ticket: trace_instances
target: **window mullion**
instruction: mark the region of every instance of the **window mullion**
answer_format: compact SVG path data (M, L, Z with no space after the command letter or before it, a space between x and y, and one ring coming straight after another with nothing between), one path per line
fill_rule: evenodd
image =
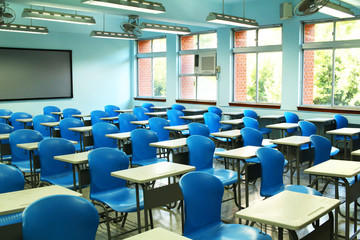
M256 92L255 101L256 103L259 102L259 96L258 92L259 88L259 81L258 76L259 78L258 60L258 54L260 53L256 53Z
M334 91L335 85L335 49L333 49L332 58L332 93L331 106L334 106L334 95L335 89Z

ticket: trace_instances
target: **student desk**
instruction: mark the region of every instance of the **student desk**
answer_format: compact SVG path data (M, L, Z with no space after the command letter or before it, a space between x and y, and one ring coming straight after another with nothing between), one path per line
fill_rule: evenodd
M78 173L79 185L79 192L82 193L82 186L90 183L89 176L89 170L87 166L86 166L88 162L88 154L91 152L89 151L86 152L82 152L78 153L55 156L53 157L55 158L53 159L73 164L72 165L73 171L74 191L76 191L76 172Z
M229 143L231 142L231 148L234 148L235 146L235 139L241 136L240 130L236 129L232 130L230 130L218 132L211 133L210 135L214 137L225 138L227 139L226 145L227 143L227 149L230 149ZM231 121L230 119L229 121Z
M129 155L130 154L132 153L131 145L130 140L130 133L132 132L125 132L121 133L117 133L107 134L105 136L110 138L115 139L118 141L118 148L124 152Z
M156 111L154 112L145 112L145 116L146 115L153 117L163 117L167 115L167 112L165 111Z
M330 134L331 136L331 142L334 143L334 135L339 135L344 136L345 140L346 140L347 136L351 138L350 147L350 152L354 151L353 150L353 142L354 144L353 136L358 135L360 135L360 128L341 128L339 129L331 130L326 132L326 134ZM347 141L345 141L344 154L344 158L347 159L347 150L346 152L347 146Z
M100 118L100 120L107 121L111 123L115 122L114 121L114 120L118 120L118 116L114 116L112 117L106 117Z
M278 123L274 124L266 125L266 128L275 129L277 129L281 131L281 136L284 137L285 137L285 131L288 135L289 134L288 131L289 129L293 129L298 127L298 124L296 123Z
M169 162L161 162L153 164L114 172L111 173L112 176L120 178L129 181L134 182L136 190L137 210L138 232L141 233L140 203L139 198L139 185L141 185L144 193L144 207L145 225L145 229L148 230L148 215L147 211L153 208L165 205L183 199L182 192L178 183L175 183L160 187L156 188L150 188L149 186L150 182L160 179L165 178L181 175L191 171L195 171L195 167L186 165ZM184 221L182 218L182 223Z
M352 237L356 236L360 231L360 230L357 230L357 207L358 203L357 200L360 196L360 182L357 176L360 172L360 162L353 161L339 160L329 160L309 168L304 171L305 173L319 176L330 177L335 179L335 198L339 200L339 179L345 187L345 238L346 240L350 239L350 204L354 201L354 233ZM337 227L338 219L339 209L336 209L335 214L335 224ZM352 178L355 177L355 181L351 186L346 178ZM315 179L311 185L313 185L317 179Z
M333 127L335 120L334 118L311 118L303 120L306 121L313 123L317 128L317 134L320 135L325 135L326 131L330 130Z
M143 120L139 121L132 121L129 123L140 126L144 128L146 128L146 124L147 126L149 122L149 120Z
M62 120L63 114L63 112L59 111L61 112L49 112L54 115L58 115L60 120L61 118Z
M353 160L353 156L355 156L360 157L360 149L356 150L352 152L351 153L351 160ZM1 137L0 139L1 141Z
M176 138L180 138L182 135L182 131L184 130L188 130L188 126L186 123L185 125L171 126L166 126L163 128L171 131L174 131L176 136Z
M10 124L10 115L5 115L7 116L0 116L1 119L5 119L6 123L6 124Z
M92 126L85 126L81 127L72 127L67 129L76 132L78 132L80 136L80 145L81 151L85 151L85 146L91 145L88 143L92 142L92 137L89 136L85 137L85 133L87 132L91 132L92 130Z
M175 148L176 149L182 148L186 146L186 138L179 138L177 139L164 141L154 142L149 144L150 146L155 147L161 149L166 149L167 151L167 157L168 163L170 160L170 153L172 153L173 158L173 162L178 163L184 164L188 164L188 152L178 152L176 155L174 152Z
M224 120L220 121L221 124L225 124L233 126L231 127L233 128L238 127L243 124L243 120L241 119L232 119L228 120Z
M114 110L115 112L122 113L132 113L133 111L133 109L121 109L119 110Z
M165 111L166 113L166 110L171 109L171 106L153 106L149 108L153 109L155 111Z
M50 137L53 137L54 135L55 130L54 128L58 126L59 126L59 122L43 122L45 123L41 123L39 124L49 128L50 133Z
M28 123L32 123L33 119L31 118L25 118L21 119L17 119L15 120L24 124L24 129L29 128L30 128L32 127L28 125Z
M181 235L162 228L155 228L140 234L124 239L127 240L189 240L191 239L181 236Z
M4 144L3 145L2 140L6 140L10 138L9 137L10 133L3 133L5 134L0 134L0 158L2 163L3 159L3 156L8 155L12 154L11 153L10 145L8 144Z
M73 114L75 115L71 115L73 116L71 117L78 118L82 121L83 121L86 126L90 126L91 124L91 120L85 120L85 118L89 118L92 116L89 114Z
M256 156L256 151L261 147L250 146L246 146L244 147L238 148L222 152L216 152L215 155L230 159L235 159L237 162L238 186L238 193L239 209L243 208L241 204L241 180L240 161L242 161L244 165L245 173L245 201L246 199L245 207L249 207L249 190L248 192L249 181L254 180L261 176L261 169L260 164L247 164L246 159L252 158Z
M285 119L284 115L265 115L258 117L261 119L269 119L278 121L285 120Z
M186 116L180 116L179 118L186 120L189 120L191 122L196 122L202 120L203 120L204 116L203 118L203 115L190 115Z
M35 188L5 193L0 194L0 215L5 215L14 213L21 212L29 205L34 202L44 197L55 195L63 194L77 196L82 196L81 194L57 185L52 185L50 186ZM6 226L0 228L0 233L1 239L22 239L22 223Z
M235 213L235 216L242 219L278 227L279 231L279 240L283 240L283 229L288 229L294 238L292 239L297 239L295 231L303 228L319 219L329 213L329 220L318 227L307 236L313 235L311 239L324 240L332 239L333 233L333 217L332 210L338 207L340 203L340 200L289 191L284 191L276 195Z
M223 112L222 115L229 116L230 120L233 119L238 119L244 117L244 116L243 112Z
M308 143L310 148L310 137L302 136L289 136L291 137L287 137L279 139L274 140L270 140L270 142L276 144L280 146L279 150L283 153L285 152L283 148L287 147L287 151L289 159L288 158L289 163L290 173L290 183L293 184L293 176L296 169L297 175L297 183L299 186L300 182L300 156L301 146ZM296 166L294 170L293 166L292 161L295 157L296 161ZM293 149L295 149L295 153L294 156L292 155Z
M208 112L208 110L206 109L184 109L183 111L185 115L197 115L202 114L206 112Z

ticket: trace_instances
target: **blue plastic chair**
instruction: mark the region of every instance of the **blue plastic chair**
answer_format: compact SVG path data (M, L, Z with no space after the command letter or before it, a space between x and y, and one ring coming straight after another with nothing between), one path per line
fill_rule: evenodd
M39 142L44 139L43 138L39 131L27 129L21 129L12 132L9 137L9 141L11 150L11 164L15 166L21 170L21 172L28 173L30 173L30 156L28 151L21 148L17 147L17 144L24 143ZM36 150L35 152L34 150L34 155L38 155ZM40 171L36 168L36 172Z
M155 117L150 119L149 120L149 124L150 130L155 131L153 132L157 133L158 139L160 141L164 141L169 140L169 130L163 128L166 126L170 126L170 124L166 119L162 118Z
M240 130L241 135L243 140L243 146L256 146L261 147L261 146L273 148L277 146L276 144L268 143L270 144L263 145L263 136L261 132L255 128L245 127Z
M244 117L249 117L255 119L259 118L258 117L257 113L255 111L248 109L244 109L246 110L243 110Z
M60 121L60 116L58 115L52 114L52 112L61 112L61 111L58 107L54 106L47 106L43 108L43 113L44 115L48 115L52 116L55 120L56 121Z
M107 148L98 148L88 154L90 175L90 199L94 201L95 204L99 205L104 209L107 228L108 237L110 240L111 236L109 222L110 218L108 214L107 207L109 207L114 210L122 213L135 212L137 211L136 196L136 190L132 188L128 188L125 180L111 176L111 172L128 169L129 161L125 154L117 149ZM144 206L142 190L140 190L140 204L142 210ZM126 214L123 219L123 225L126 221Z
M0 193L12 192L13 191L23 190L24 188L25 182L24 177L20 170L13 166L2 164L0 164ZM4 215L0 216L0 227L20 223L22 222L22 212L18 212L20 213L16 213Z
M108 121L101 120L101 118L108 117L109 117L109 114L107 112L100 110L94 110L93 112L92 110L90 114L91 118L91 125L94 125L99 122L106 122Z
M6 149L4 148L8 148L4 146L9 146L9 140L7 139L2 139L4 140L0 140L0 144L2 145L1 154L1 161L6 160L11 160L11 156L10 156L6 154L11 154L10 149ZM0 123L0 134L4 134L11 133L13 131L13 127L9 125L4 123Z
M209 128L211 134L212 133L221 131L221 127L220 118L217 114L209 112L203 114L204 118L205 125ZM220 137L214 137L214 139L218 140L220 144L220 142L227 145L229 139Z
M81 239L88 240L95 239L96 234L99 223L99 217L96 209L91 202L81 197L68 195L54 195L39 199L28 206L23 213L23 224L22 228L24 240L38 240L59 239L76 240Z
M256 119L249 117L244 117L242 118L243 120L244 126L247 127L253 128L259 130L262 134L266 134L268 138L270 138L270 134L272 131L271 129L267 128L260 128L259 125L258 121Z
M131 132L133 130L137 129L137 126L133 124L129 123L132 121L136 121L138 120L136 116L132 114L125 113L121 113L123 114L120 114L118 118L119 118L119 129L121 133L124 132Z
M144 113L150 112L148 110L148 109L141 107L135 107L133 110L133 114L137 117L138 121L147 120L149 119L149 116Z
M32 115L28 113L22 112L16 112L12 114L11 113L10 120L11 126L15 127L14 128L14 130L23 129L24 129L24 123L16 121L17 119L21 119L32 118ZM31 126L31 123L26 123L27 126Z
M106 134L119 133L119 131L117 127L113 124L105 122L99 122L92 126L92 130L94 145L94 149L100 148L102 147L117 148L117 140L105 136Z
M50 137L50 131L49 127L48 127L41 125L41 123L48 122L56 122L55 118L49 115L38 115L34 117L33 118L33 124L34 130L36 130L40 132L44 138L46 138Z
M65 139L59 138L51 138L43 140L39 143L38 148L40 160L41 168L41 174L40 181L49 183L55 185L59 185L69 189L73 189L74 185L73 176L72 164L60 161L54 159L54 156L69 154L75 153L75 146L69 141ZM78 189L78 174L75 174L76 178L76 189Z
M236 185L238 180L238 176L237 172L231 170L225 169L215 169L213 166L213 157L215 149L215 144L210 138L203 136L198 135L194 135L187 138L186 141L188 147L189 155L189 165L196 167L196 171L204 172L205 173L210 174L218 178L222 182L223 186L228 186L232 185L234 193L234 198L237 206L237 202Z
M300 129L302 134L302 136L306 136L310 137L311 135L316 134L316 125L310 122L304 121L300 121L299 124ZM331 147L331 151L330 156L332 157L338 154L340 150L339 149L335 147ZM301 149L308 149L309 147L309 145L307 144L301 146ZM310 145L313 146L313 144Z
M188 123L183 119L180 118L180 116L184 116L184 114L183 112L179 110L172 109L167 111L167 117L170 122L170 125L173 126L184 125Z
M130 134L132 146L132 159L131 166L136 165L143 166L165 161L168 161L165 159L161 159L163 158L158 159L157 157L156 148L154 147L150 147L149 144L153 142L158 142L158 138L156 133L150 130L144 129L135 129L137 130L133 130Z
M314 166L321 163L326 161L330 159L330 154L332 146L331 147L331 142L326 138L322 136L313 134L315 135L313 135L310 136L310 140L315 149L315 155L313 165Z
M337 114L333 116L336 122L336 129L344 128L348 127L348 122L347 118L341 115ZM342 141L345 141L345 136L335 135L335 141L337 142L336 144ZM352 137L353 139L357 139L360 137L357 135L353 136ZM351 141L351 137L349 137L350 136L346 137L346 141Z
M11 116L12 112L12 111L5 109L0 109L0 116ZM7 119L4 119L0 118L0 123L9 123L5 120Z
M182 111L186 109L185 106L184 106L180 104L173 104L171 108L175 110L177 110Z
M285 119L286 123L297 123L299 122L299 118L297 114L290 112L284 112ZM292 128L294 129L289 129L288 128L287 133L291 134L296 132L297 130L297 128Z
M150 112L154 112L154 109L150 108L155 106L151 103L144 103L143 102L142 107L145 108Z
M114 111L115 110L120 110L120 107L113 105L106 105L104 108L105 112L107 112L110 117L114 117L119 115L119 113Z
M222 114L222 110L219 108L215 106L211 106L209 107L208 108L208 112L214 113L218 115L220 118L221 121ZM228 130L232 129L232 126L227 124L220 124L220 129L223 130Z
M276 194L286 190L296 192L310 194L314 195L321 196L321 193L312 188L300 185L284 185L283 180L283 169L285 160L283 154L279 151L275 149L263 147L257 150L256 155L259 159L261 164L261 178L260 195L263 197L270 197L276 195Z
M226 224L221 221L221 204L224 192L224 188L222 182L216 177L212 175L200 172L190 172L181 177L179 184L183 194L185 206L185 215L184 236L194 240L201 240L205 239L218 240L226 239L261 240L271 240L270 236L262 232L258 229L246 225L236 224Z
M77 115L82 113L78 110L73 108L67 108L63 110L63 116L64 120L66 118L75 118L71 115Z
M76 151L81 151L80 140L80 133L78 132L72 131L67 128L78 127L83 127L85 126L83 122L79 119L75 118L65 118L60 121L59 125L61 138L63 138L69 140L76 141L78 142L75 146ZM92 148L88 146L86 149L87 150L88 150Z

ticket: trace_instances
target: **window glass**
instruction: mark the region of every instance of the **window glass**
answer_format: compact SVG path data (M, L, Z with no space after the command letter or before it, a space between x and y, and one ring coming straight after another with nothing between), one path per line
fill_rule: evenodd
M141 96L152 96L152 63L151 58L141 58L143 59L138 59L138 95Z
M336 22L336 40L355 40L360 39L360 20L354 20L352 21L342 21Z
M258 46L275 45L281 45L282 43L282 28L278 27L279 28L269 28L259 29Z
M163 38L159 39L154 39L153 42L153 52L166 52L166 38Z
M212 76L201 76L197 78L197 99L202 100L213 100L215 101L217 97L217 82L216 77Z
M180 73L183 74L194 74L194 55L190 54L192 55L182 55L180 59L181 59L181 66Z
M235 48L242 47L249 47L256 46L256 30L247 30L245 31L239 31L235 32L234 37L235 38L234 45Z
M307 23L304 27L304 41L305 43L316 42L321 42L332 41L333 39L333 24L334 23L330 22L328 23L308 24Z
M161 57L159 58L153 58L153 71L154 87L153 91L154 91L153 95L156 97L165 97L166 93L166 57Z
M195 35L190 35L188 36L182 36L181 39L181 50L194 50L198 49L197 42L198 42L197 37L199 36Z
M208 34L200 34L199 37L199 49L217 48L217 34L215 33L210 33Z
M180 93L180 98L183 99L196 99L196 88L195 83L196 77L194 76L184 76L180 77L180 79L181 84L179 85L181 86Z

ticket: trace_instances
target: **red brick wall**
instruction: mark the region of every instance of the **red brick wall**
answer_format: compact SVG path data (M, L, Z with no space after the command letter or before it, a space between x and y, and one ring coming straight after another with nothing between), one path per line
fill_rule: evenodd
M151 58L140 58L142 59L138 59L138 96L152 96L152 65Z
M187 76L185 77L181 77L180 82L181 87L180 96L181 99L194 99L195 97L194 93L195 89L195 87L194 83L195 77L191 76ZM181 58L181 66L180 73L183 74L193 74L194 72L194 55L182 55ZM184 50L188 50L197 49L196 44L197 40L197 36L195 35L196 36L190 35L192 36L185 36L181 37L181 49Z
M304 61L303 92L303 104L313 104L313 95L314 73L314 51L312 50L308 50L304 51ZM308 43L309 42L314 42L315 38L315 24L306 24L304 28L304 41Z
M189 36L182 36L181 39L181 50L196 50L197 48L197 35L191 35Z
M246 101L246 87L247 79L246 81L247 69L247 55L245 54L235 54L234 61L235 65L234 74L234 101ZM239 31L234 34L235 40L235 47L246 47L246 43L247 33L246 31Z
M151 51L151 41L153 40L141 40L143 41L138 41L138 53L150 53Z

